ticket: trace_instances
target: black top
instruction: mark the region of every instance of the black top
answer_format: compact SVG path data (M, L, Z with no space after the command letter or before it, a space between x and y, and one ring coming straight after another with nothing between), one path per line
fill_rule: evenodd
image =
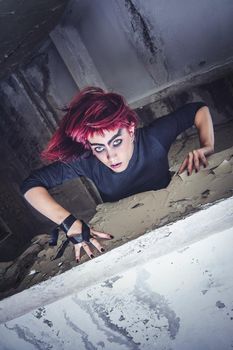
M194 103L189 103L176 111L154 121L150 125L136 130L135 135L135 144L132 157L129 162L127 169L120 173L116 173L101 162L94 156L91 153L71 162L66 163L60 162L56 162L33 172L22 184L21 189L23 194L33 187L41 186L49 189L61 184L65 181L80 176L84 176L92 180L95 184L104 202L112 202L137 193L152 190L157 190L166 187L170 181L170 177L168 159L167 155L171 145L179 134L194 124L195 115L199 108L206 106L201 101Z

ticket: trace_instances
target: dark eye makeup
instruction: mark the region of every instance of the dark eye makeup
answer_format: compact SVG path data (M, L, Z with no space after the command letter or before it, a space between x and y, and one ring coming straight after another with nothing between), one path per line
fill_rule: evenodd
M122 139L115 139L112 144L113 144L113 147L117 147L121 145L122 141ZM98 153L99 153L103 152L105 148L102 146L98 146L94 148L94 151Z
M95 147L94 150L95 152L100 153L104 150L104 147L100 146L99 147Z
M114 147L118 147L122 142L122 139L116 139L118 140L114 140L113 145Z

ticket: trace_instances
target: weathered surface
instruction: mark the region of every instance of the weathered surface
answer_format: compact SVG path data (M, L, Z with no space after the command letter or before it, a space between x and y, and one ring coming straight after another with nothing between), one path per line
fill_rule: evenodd
M71 1L60 24L55 30L55 43L64 60L74 73L78 86L95 81L124 95L130 101L142 106L149 103L150 98L156 99L159 92L172 85L178 85L185 81L189 81L196 76L210 71L212 76L215 70L219 71L225 65L232 62L233 52L232 25L233 3L229 0L223 0L220 5L218 0L207 1L197 5L196 1L168 3L161 0L150 0L146 1L138 0L94 0ZM148 98L146 102L140 103L144 98ZM61 40L57 41L60 35Z
M2 0L0 3L0 78L8 75L27 59L33 55L36 46L42 42L57 23L63 13L68 0L27 1L9 0Z
M233 263L232 256L233 234L233 196L214 205L204 209L184 219L151 232L102 256L72 270L0 302L0 348L13 350L20 349L41 350L52 348L66 350L80 349L141 350L161 349L165 350L198 349L204 345L205 349L217 350L221 349L226 350L230 349L233 343L232 326L233 319L232 296L233 281L232 276Z
M185 173L179 175L175 175L166 189L141 193L121 200L115 203L105 203L97 206L97 212L90 223L97 230L111 233L118 241L127 240L131 237L135 237L145 232L161 225L172 221L196 209L203 204L211 203L221 198L231 196L233 192L233 147L209 157L209 164L207 168L200 170L197 174L193 173L190 177Z

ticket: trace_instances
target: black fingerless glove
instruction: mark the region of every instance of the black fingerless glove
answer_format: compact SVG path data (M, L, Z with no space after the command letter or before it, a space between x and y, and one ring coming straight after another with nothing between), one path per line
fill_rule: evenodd
M80 235L78 236L73 237L69 237L68 238L67 233L73 224L77 219L76 217L71 214L70 214L59 226L61 230L63 230L66 234L67 238L74 244L80 243L84 241L87 242L91 241L90 240L90 229L88 225L82 220L80 220L82 223L82 231Z

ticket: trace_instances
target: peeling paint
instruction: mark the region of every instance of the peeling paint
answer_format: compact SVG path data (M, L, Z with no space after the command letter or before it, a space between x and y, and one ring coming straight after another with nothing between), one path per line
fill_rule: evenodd
M138 303L147 305L148 309L154 312L158 320L165 318L167 321L167 325L162 326L166 329L171 339L175 339L175 338L179 331L180 325L180 318L176 316L176 314L169 306L164 296L160 295L157 293L151 291L148 286L146 282L147 278L149 277L146 271L141 270L137 278L137 283L135 288L135 292L136 298ZM144 319L143 323L146 324L145 321ZM156 321L155 324L156 326Z
M45 319L44 318L43 323L44 323L48 325L48 327L51 327L49 328L53 327L53 322L49 320Z
M53 345L51 345L40 339L38 339L30 329L29 327L21 327L16 324L16 325L12 327L5 325L5 326L7 329L16 333L19 339L25 340L26 343L32 344L35 348L35 349L42 350L49 350L53 348Z
M225 308L225 304L219 300L216 302L216 307L220 309Z
M39 319L43 317L46 313L46 309L43 307L38 308L35 312L34 315L34 316Z
M79 327L72 321L71 320L65 312L64 315L64 317L68 326L81 336L81 337L84 347L85 350L97 350L97 349L89 340L89 335L83 331L82 331L80 327Z
M51 348L61 350L72 350L76 347L81 350L111 349L134 350L197 348L201 344L210 349L228 349L233 340L232 333L233 306L232 301L232 248L233 241L232 228L233 212L233 197L205 209L173 224L149 233L131 242L100 257L33 288L27 290L1 302L0 348L14 349L19 347L39 350ZM208 279L216 281L206 295ZM168 229L173 234L161 241L157 237L162 238ZM138 259L137 251L140 246L144 254ZM45 306L34 308L39 301ZM112 283L112 288L106 287L105 282ZM180 251L185 247L189 247L181 255ZM217 222L218 230L213 232ZM16 316L10 321L9 316Z
M122 278L121 276L117 276L113 278L110 280L103 281L105 282L102 284L102 287L113 288L113 284L117 281Z

